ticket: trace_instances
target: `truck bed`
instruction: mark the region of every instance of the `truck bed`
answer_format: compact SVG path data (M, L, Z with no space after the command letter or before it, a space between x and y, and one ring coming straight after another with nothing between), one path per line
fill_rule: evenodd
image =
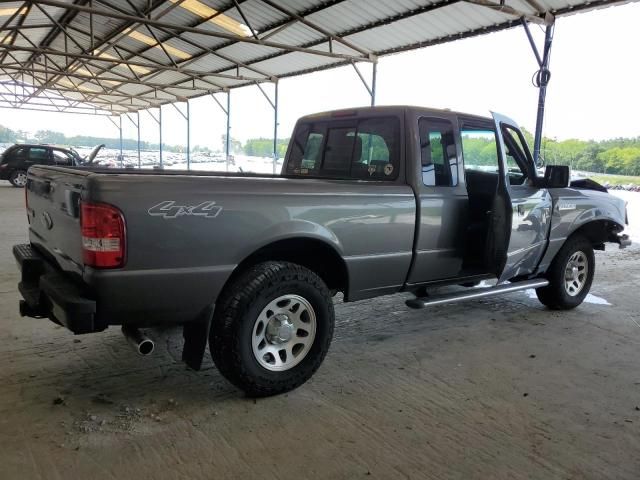
M313 245L327 246L343 259L349 272L349 295L354 299L397 291L403 286L412 260L416 213L415 195L408 185L392 182L372 182L291 178L269 175L174 171L47 167L37 166L29 170L28 196L30 224L30 240L34 248L57 268L88 288L97 303L97 316L105 323L135 322L139 325L190 321L213 302L236 267L260 249L283 240L301 239L310 241L308 255L313 256ZM83 265L79 202L113 205L121 211L126 223L126 263L122 268L100 269ZM50 217L52 227L48 228L46 216Z

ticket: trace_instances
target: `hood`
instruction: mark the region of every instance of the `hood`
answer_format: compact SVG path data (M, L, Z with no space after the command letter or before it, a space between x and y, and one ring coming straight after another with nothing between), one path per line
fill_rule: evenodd
M84 159L86 163L93 163L94 160L96 156L97 156L101 149L105 147L105 144L101 144L94 147L94 148L86 158Z

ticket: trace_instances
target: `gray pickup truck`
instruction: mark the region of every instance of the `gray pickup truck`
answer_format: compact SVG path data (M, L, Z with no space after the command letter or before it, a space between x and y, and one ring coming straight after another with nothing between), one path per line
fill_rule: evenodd
M53 320L77 334L97 332L118 324L142 354L151 352L154 344L138 329L167 324L183 325L183 361L198 370L208 341L213 360L224 376L251 396L266 396L296 388L313 375L327 353L334 329L333 295L341 291L346 302L401 292L417 295L406 303L415 308L534 287L541 302L554 310L578 307L588 293L594 276L594 249L603 249L606 241L628 246L629 238L621 233L627 221L625 203L589 180L570 185L568 167L548 166L540 177L524 138L514 121L495 114L493 119L445 111L411 107L374 107L314 114L298 120L280 176L174 171L144 171L36 166L29 169L26 190L30 243L13 247L22 274L20 314ZM451 293L433 293L434 287L461 285Z

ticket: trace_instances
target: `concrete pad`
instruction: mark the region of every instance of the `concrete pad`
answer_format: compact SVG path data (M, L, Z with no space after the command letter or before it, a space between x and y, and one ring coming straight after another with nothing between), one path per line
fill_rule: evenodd
M207 357L204 371L192 372L180 363L180 331L149 331L159 345L152 357L137 357L116 327L99 334L76 336L46 320L25 319L18 316L17 270L9 247L26 239L27 225L22 191L0 183L0 478L15 479L181 479L312 479L316 478L507 479L637 479L640 471L640 248L599 252L592 295L603 300L585 304L571 312L549 312L525 291L503 297L413 311L404 306L405 294L336 306L338 321L335 340L323 366L310 382L290 394L253 401L225 382Z

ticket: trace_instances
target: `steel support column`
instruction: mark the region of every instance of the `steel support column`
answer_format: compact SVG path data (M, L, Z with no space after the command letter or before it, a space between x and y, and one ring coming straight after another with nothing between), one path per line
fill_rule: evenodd
M186 113L187 135L187 144L186 146L187 150L186 154L187 158L187 169L190 170L190 104L188 99L187 98L186 105Z
M226 91L227 96L226 109L222 104L216 97L214 93L211 93L211 97L225 114L226 116L226 125L225 148L225 159L226 171L229 172L230 150L230 110L231 106L230 99L230 91L228 88Z
M351 64L356 72L362 83L370 96L371 106L375 106L376 95L377 73L377 57L371 55L372 61L372 76L370 85L365 79L362 73L354 61Z
M137 117L135 122L128 112L125 114L126 118L136 127L137 131L137 152L138 164L138 168L141 168L141 162L140 139L140 118L139 111L136 111L136 115Z
M137 129L137 147L138 167L140 170L141 166L141 160L140 139L140 115L138 110L136 113L137 117L137 121L136 125Z
M273 174L276 175L278 155L277 146L278 124L278 82L274 82L274 131L273 154Z
M226 121L226 129L225 148L226 170L228 173L229 169L230 142L230 114L231 110L230 91L229 89L227 92L227 98Z
M162 147L162 107L161 104L158 108L158 118L153 114L151 110L147 110L149 114L157 124L159 129L159 168L163 168Z
M120 166L122 169L123 165L123 142L122 121L122 114L120 114L119 117L119 141L120 153L119 158Z
M190 104L188 98L181 98L180 100L186 103L186 108L184 113L175 103L170 103L175 109L183 118L186 122L187 132L186 150L187 170L190 170Z
M273 154L273 174L275 175L276 171L278 154L277 153L277 145L278 123L278 79L274 77L273 81L274 85L274 97L273 101L258 82L256 85L266 99L274 110L274 125Z
M375 106L376 98L377 73L377 61L372 64L372 74L371 95L371 107Z
M159 115L158 119L159 131L159 166L162 170L163 166L163 155L162 134L162 105L160 105L159 108Z
M545 36L542 56L540 55L528 26L527 22L523 18L522 23L540 69L535 74L533 80L534 85L539 89L536 123L534 141L533 158L537 165L541 160L540 156L544 119L547 86L550 80L551 74L549 69L550 55L552 45L555 22L550 22L545 28Z

